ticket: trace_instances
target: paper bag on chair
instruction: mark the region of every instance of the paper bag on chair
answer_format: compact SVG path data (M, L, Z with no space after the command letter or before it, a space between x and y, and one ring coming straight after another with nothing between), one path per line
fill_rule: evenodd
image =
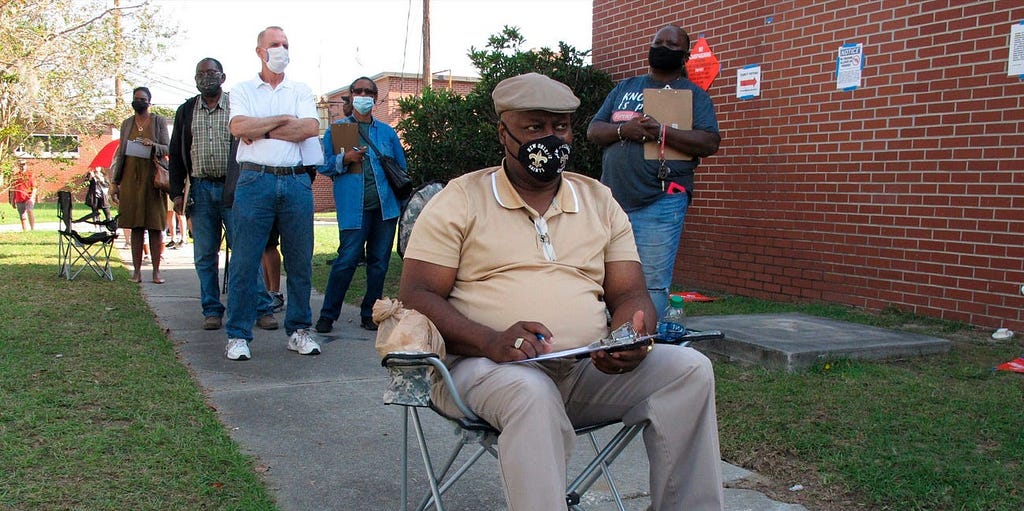
M415 310L404 308L400 301L385 297L376 301L373 307L373 321L378 324L378 329L375 346L379 356L383 359L388 353L435 353L443 360L446 356L443 338L437 328L426 316Z

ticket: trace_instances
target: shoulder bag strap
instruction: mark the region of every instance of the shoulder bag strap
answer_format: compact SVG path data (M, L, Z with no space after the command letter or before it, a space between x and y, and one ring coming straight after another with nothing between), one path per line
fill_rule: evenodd
M383 155L376 146L370 138L368 133L364 133L361 126L356 125L359 131L360 135L367 143L370 147L379 157Z

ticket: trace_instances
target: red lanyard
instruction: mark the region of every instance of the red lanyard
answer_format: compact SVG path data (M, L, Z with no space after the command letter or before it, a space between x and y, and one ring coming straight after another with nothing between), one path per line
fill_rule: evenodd
M659 146L659 156L660 166L658 172L658 178L661 182L663 191L665 191L665 182L668 177L669 170L666 164L665 148L666 142L666 126L662 123L660 127Z

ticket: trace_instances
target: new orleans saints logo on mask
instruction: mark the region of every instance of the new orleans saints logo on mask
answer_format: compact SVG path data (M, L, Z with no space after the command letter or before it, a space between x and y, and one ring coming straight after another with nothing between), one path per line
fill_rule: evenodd
M543 181L550 181L563 172L568 164L571 152L571 146L555 135L549 135L543 138L531 141L521 146L518 156L519 161L536 177Z
M509 137L521 145L515 158L535 177L544 182L553 180L564 171L568 164L572 150L571 145L567 143L561 138L553 134L542 138L523 143L508 131Z

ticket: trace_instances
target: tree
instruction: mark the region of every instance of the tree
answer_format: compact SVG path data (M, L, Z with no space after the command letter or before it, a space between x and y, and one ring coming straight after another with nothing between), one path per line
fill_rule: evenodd
M0 0L0 172L7 177L14 163L14 151L33 133L87 133L100 127L98 114L110 105L115 78L162 53L164 45L176 32L176 28L161 20L159 9L146 3L121 7L109 7L109 0Z
M497 119L490 95L494 88L502 79L529 72L542 73L568 85L582 102L573 117L573 158L570 164L573 170L594 177L600 176L601 148L589 143L585 136L588 124L614 85L608 74L583 63L590 51L582 52L562 42L556 52L548 47L523 52L525 40L517 28L506 26L501 33L490 37L485 50L470 48L469 57L482 77L470 93L463 97L448 90L424 89L419 97L402 98L398 103L405 117L397 124L403 140L409 149L407 156L411 173L417 182L445 181L469 171L500 164L504 152L497 139Z

